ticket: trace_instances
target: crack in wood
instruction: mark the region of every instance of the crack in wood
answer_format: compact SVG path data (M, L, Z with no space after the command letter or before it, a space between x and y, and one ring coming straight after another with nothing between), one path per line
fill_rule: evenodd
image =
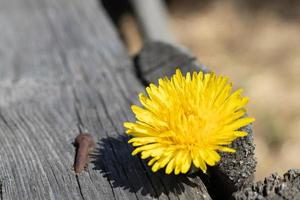
M85 200L85 198L83 194L80 182L77 174L75 175L76 179L79 189L80 195L83 200Z

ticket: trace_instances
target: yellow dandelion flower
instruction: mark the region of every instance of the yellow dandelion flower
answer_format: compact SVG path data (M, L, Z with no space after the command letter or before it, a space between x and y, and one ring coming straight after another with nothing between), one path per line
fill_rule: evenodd
M125 122L126 133L134 137L128 141L136 148L131 154L134 155L141 153L141 159L149 159L148 165L152 167L152 171L155 172L164 167L165 171L169 175L173 170L175 174L183 173L187 173L192 165L206 172L208 166L214 166L220 159L219 151L234 153L234 149L228 147L236 138L246 136L247 132L239 131L241 127L245 126L254 121L254 118L246 117L246 111L244 107L248 103L248 98L241 96L242 90L240 89L232 93L232 84L228 82L228 78L221 76L217 76L213 73L204 74L201 72L192 74L188 73L184 77L180 70L176 70L176 74L170 79L167 78L159 79L158 86L151 84L146 89L148 96L141 93L139 97L142 107L133 105L132 109L137 120L136 122Z

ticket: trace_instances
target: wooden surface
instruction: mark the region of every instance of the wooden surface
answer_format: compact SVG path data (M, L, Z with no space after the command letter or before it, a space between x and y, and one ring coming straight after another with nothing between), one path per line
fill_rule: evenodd
M136 94L143 90L142 84L133 71L133 65L104 11L96 0L0 0L0 146L0 161L1 199L8 200L31 199L82 199L86 200L99 199L150 199L154 198L165 199L210 199L205 187L199 176L167 176L159 173L154 175L138 157L132 157L129 153L133 150L127 143L128 139L125 135L122 123L127 120L134 120L129 106L137 101ZM88 170L76 176L71 168L74 160L75 150L72 143L79 131L80 126L89 131L98 143Z
M299 199L299 170L290 171L282 178L274 175L262 183L251 184L255 167L253 136L250 126L244 127L250 135L237 140L231 145L238 150L236 154L223 155L222 160L216 167L210 168L207 175L200 173L179 176L167 175L161 172L153 174L142 160L137 156L131 156L132 147L127 144L128 138L124 133L123 122L134 119L130 109L131 104L137 103L137 93L144 91L144 85L157 80L161 76L170 76L178 66L185 72L197 70L209 71L204 66L200 65L196 58L184 48L157 42L148 43L135 59L130 58L100 3L96 0L0 0L0 7L0 187L0 200L35 199L68 199L89 200L100 199L107 200L122 199L126 200L137 199L197 199L204 200L229 198L234 191L239 190L231 198L240 200L265 199ZM91 132L97 144L91 158L91 163L87 170L78 175L73 172L72 167L74 161L75 149L72 143L81 130Z

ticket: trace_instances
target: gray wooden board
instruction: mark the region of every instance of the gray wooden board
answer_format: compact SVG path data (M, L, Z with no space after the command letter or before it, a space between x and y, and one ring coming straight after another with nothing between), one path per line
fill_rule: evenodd
M238 151L234 154L222 153L222 158L216 167L209 167L209 176L207 177L208 181L205 181L207 187L212 197L219 199L225 199L230 197L232 193L252 183L256 165L256 161L254 155L254 147L252 127L253 126L249 125L242 128L244 131L248 132L248 136L235 140L230 146ZM176 68L180 68L183 73L197 71L209 72L209 69L203 65L186 49L180 46L158 41L154 41L150 42L147 42L140 52L135 58L135 63L137 68L137 72L146 86L150 82L156 83L158 79L165 76L169 77L174 74Z
M133 148L128 145L122 124L125 120L133 120L133 115L130 110L130 105L137 102L137 93L143 91L143 87L133 72L133 65L104 12L96 0L1 0L0 5L0 142L0 178L2 185L1 199L11 199L15 200L24 199L85 199L151 199L155 198L164 199L210 199L205 187L199 176L167 176L162 173L153 174L140 158L129 155ZM72 166L75 152L72 142L78 133L81 126L88 130L93 136L97 143L96 149L92 156L92 162L86 171L76 176L72 170Z

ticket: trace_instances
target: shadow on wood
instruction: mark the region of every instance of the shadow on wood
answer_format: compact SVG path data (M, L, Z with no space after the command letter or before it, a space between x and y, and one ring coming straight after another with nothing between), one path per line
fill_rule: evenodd
M119 187L125 190L129 190L130 192L137 193L140 189L141 195L150 195L152 197L158 198L163 193L169 196L172 192L176 195L184 193L185 189L184 185L187 185L191 187L196 187L199 185L197 183L192 181L191 176L189 177L185 175L167 175L161 170L156 173L153 173L143 160L142 160L137 156L132 156L128 150L128 137L124 136L120 136L116 138L111 137L105 138L99 141L96 149L92 156L92 162L95 165L94 170L99 170L108 180L112 186L112 187L117 188ZM148 187L143 180L139 180L139 177L134 177L130 176L131 172L135 168L129 166L135 166L137 165L143 165L144 169L144 172L152 182L152 186ZM115 160L110 157L115 156L116 153L118 157L118 160ZM125 161L132 160L133 162L129 163ZM163 185L163 187L159 187L159 185Z

